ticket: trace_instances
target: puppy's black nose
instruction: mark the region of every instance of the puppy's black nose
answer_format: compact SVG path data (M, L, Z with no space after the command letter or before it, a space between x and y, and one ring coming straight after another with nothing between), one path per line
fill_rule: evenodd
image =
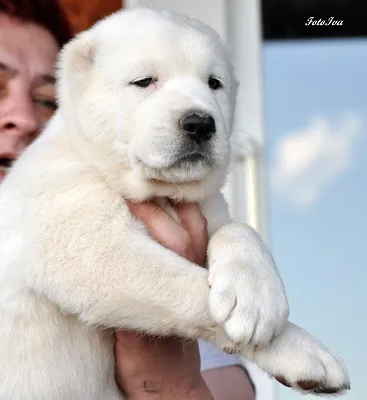
M180 120L180 125L187 133L189 138L199 144L206 141L210 140L216 131L215 121L210 115L203 113L191 113L183 116Z

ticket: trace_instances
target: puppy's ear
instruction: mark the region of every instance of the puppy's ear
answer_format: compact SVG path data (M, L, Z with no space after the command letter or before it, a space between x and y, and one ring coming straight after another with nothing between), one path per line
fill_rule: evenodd
M86 73L93 63L94 57L94 46L91 38L87 31L79 35L67 45L65 46L64 53L65 53L64 58L65 67L72 71L82 73Z
M83 92L88 84L90 80L91 73L94 62L95 52L95 45L89 31L80 34L64 46L60 53L57 65L57 94L59 105L61 106L74 103Z

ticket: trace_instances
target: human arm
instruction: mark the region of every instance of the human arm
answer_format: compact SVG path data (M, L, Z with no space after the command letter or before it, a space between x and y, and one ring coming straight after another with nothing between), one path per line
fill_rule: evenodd
M221 352L208 343L200 341L201 361L201 376L200 372L200 358L196 342L185 342L177 338L159 338L144 336L139 337L136 333L123 332L118 334L115 349L117 366L116 377L120 387L124 388L129 400L170 400L174 399L193 400L255 400L255 393L251 381L246 371L241 365L241 361L235 356Z
M118 332L116 336L115 352L116 362L116 379L119 386L123 389L128 400L214 400L200 372L200 358L197 341L184 341L175 337L161 338L150 336L141 336L132 332Z
M129 400L169 400L174 399L181 400L214 400L200 372L200 358L197 341L184 341L176 337L160 338L152 336L143 336L130 332L117 332L115 348L116 370L116 379L119 385L124 391ZM131 211L144 222L150 233L159 243L191 261L203 266L205 262L207 243L207 235L206 222L196 205L183 205L176 207L181 220L181 225L155 203L145 203L140 205L129 204Z
M116 347L117 378L121 386L131 393L130 398L143 399L147 396L161 399L165 398L200 399L227 399L230 393L233 400L240 399L249 400L254 398L254 393L249 379L238 358L219 351L213 346L205 342L200 342L202 368L209 369L200 373L198 366L198 354L196 342L184 342L176 338L159 339L145 336L138 338L135 334L127 333L118 333ZM142 205L130 205L131 211L145 223L151 234L158 242L176 252L184 257L203 265L205 260L207 241L206 222L203 218L198 207L194 205L179 205L177 209L182 225L179 224L157 205L150 203L146 203ZM150 382L146 388L145 382ZM153 389L158 393L152 393Z

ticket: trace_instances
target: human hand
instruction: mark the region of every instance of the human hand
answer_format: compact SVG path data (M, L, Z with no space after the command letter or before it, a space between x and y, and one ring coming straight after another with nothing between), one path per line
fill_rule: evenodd
M129 202L128 204L131 212L145 224L153 238L163 246L173 251L192 262L201 265L205 265L208 242L207 221L201 212L199 206L195 203L177 203L174 207L182 223L179 223L157 204L153 202L148 202L137 204Z
M200 358L197 341L185 341L175 337L161 338L150 336L140 336L133 332L117 332L115 349L116 365L116 380L129 400L189 400L213 400L200 372Z
M213 398L200 374L200 357L196 341L185 341L177 337L161 338L146 336L139 336L135 333L129 332L117 332L115 349L116 367L116 380L127 396L128 400L156 400L171 399L209 400ZM129 203L130 211L145 224L156 241L185 258L200 265L204 265L205 263L208 240L206 221L196 204L180 204L175 207L180 218L181 224L155 203L148 202L140 204Z

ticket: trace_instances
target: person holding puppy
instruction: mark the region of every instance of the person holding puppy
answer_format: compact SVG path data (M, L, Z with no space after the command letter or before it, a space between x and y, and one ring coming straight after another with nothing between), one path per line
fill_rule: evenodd
M59 50L72 36L70 27L61 8L56 1L48 0L0 0L0 181L4 178L12 163L39 134L57 107L55 96L53 69ZM186 342L176 338L137 337L133 332L117 332L115 349L116 361L116 379L128 398L138 400L151 399L239 399L250 400L254 399L253 387L248 376L237 358L220 352L207 343ZM197 205L193 204L179 205L177 210L183 223L179 224L162 209L154 203L145 203L140 205L130 204L131 212L145 223L152 235L159 243L191 261L204 266L208 239L205 221Z

